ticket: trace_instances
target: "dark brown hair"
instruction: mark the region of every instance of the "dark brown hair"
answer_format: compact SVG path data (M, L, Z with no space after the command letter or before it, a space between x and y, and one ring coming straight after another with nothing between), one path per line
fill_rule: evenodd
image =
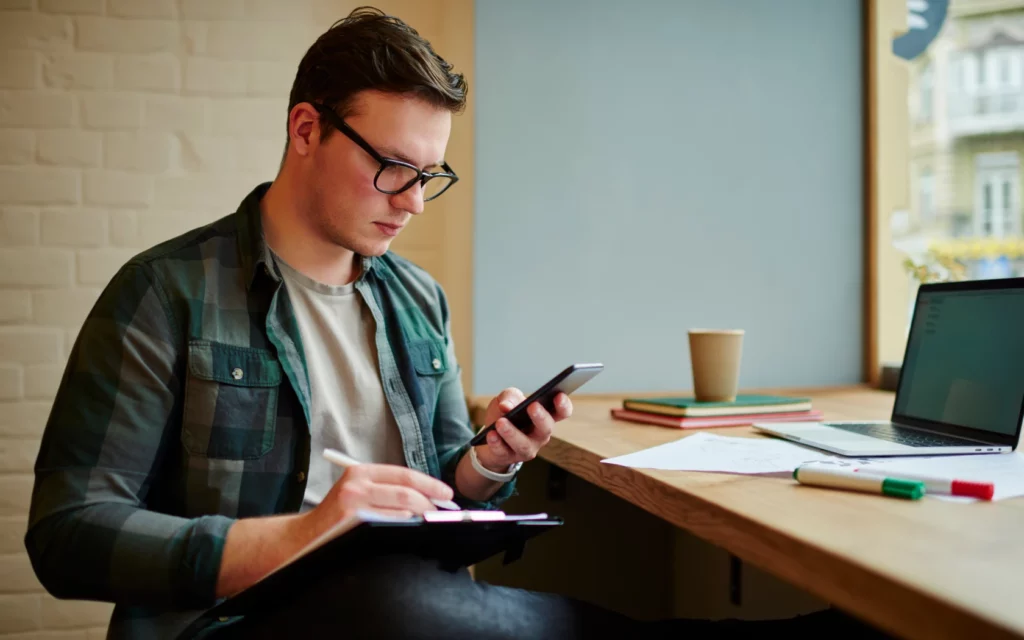
M345 18L334 23L309 49L300 62L290 95L288 111L301 102L321 102L345 117L351 113L352 101L357 93L370 89L415 96L435 106L456 113L465 107L467 87L463 74L452 72L452 65L439 56L419 33L401 20L372 7L358 7ZM321 119L321 138L326 137L333 128Z

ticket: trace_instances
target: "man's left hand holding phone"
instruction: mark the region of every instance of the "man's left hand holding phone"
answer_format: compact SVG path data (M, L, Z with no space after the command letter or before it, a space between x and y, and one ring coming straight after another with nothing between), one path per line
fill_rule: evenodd
M472 500L486 501L514 476L519 465L535 458L540 449L549 442L555 423L570 417L573 405L566 394L560 392L554 399L554 414L536 401L530 405L527 412L533 427L528 434L519 430L504 416L524 400L526 396L517 388L507 388L500 393L489 403L484 416L484 424L495 424L495 429L487 433L486 443L472 448L460 461L455 476L459 493Z
M571 416L573 407L570 399L565 393L559 393L554 400L555 413L551 414L540 402L534 402L527 410L534 428L527 434L517 428L504 416L526 398L523 392L516 388L509 388L504 390L489 403L484 416L483 425L495 424L495 430L487 434L486 446L479 446L477 452L480 463L486 468L499 473L504 472L512 465L534 459L538 453L550 440L555 424Z

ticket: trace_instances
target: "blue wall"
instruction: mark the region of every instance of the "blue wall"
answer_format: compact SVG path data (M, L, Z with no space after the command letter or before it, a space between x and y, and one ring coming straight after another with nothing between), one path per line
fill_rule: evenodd
M528 392L571 362L603 361L607 368L585 391L683 390L691 386L686 335L688 326L746 329L741 386L846 384L860 380L862 347L862 120L860 3L856 0L519 1L477 0L476 11L476 158L474 266L474 392L490 393L511 385Z

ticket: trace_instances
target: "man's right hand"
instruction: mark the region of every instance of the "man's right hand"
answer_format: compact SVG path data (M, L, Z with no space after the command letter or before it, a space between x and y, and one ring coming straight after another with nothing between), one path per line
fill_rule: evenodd
M317 507L306 513L242 519L236 521L228 531L216 588L217 597L230 596L249 586L343 519L363 509L391 516L407 517L436 509L429 499L451 500L453 496L452 487L430 476L401 466L378 464L362 464L348 468Z
M383 464L360 464L347 469L318 506L308 514L315 523L315 528L321 532L359 510L370 510L383 515L406 518L436 509L430 499L451 500L454 494L452 488L441 481L426 474L402 466Z

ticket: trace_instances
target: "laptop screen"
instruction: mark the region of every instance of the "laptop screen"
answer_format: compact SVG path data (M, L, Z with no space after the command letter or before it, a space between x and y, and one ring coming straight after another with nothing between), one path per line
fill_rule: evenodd
M918 296L895 403L894 416L912 418L1010 436L1018 432L1024 400L1024 290L1019 280L1002 288L968 289L922 288Z

